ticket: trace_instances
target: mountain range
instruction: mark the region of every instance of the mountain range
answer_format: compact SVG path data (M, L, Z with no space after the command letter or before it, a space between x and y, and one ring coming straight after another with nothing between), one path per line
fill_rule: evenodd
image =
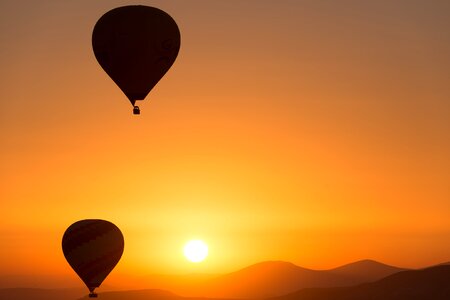
M450 265L441 265L425 269L404 271L390 275L380 280L351 287L315 288L307 288L281 297L271 298L265 298L265 300L369 300L446 300L450 299ZM140 291L106 292L99 295L102 300L207 300L212 298L194 298L180 297L168 292L157 290L140 290ZM86 296L79 300L86 300L90 299Z
M231 273L214 277L197 278L197 280L191 280L189 286L184 285L185 279L166 277L164 280L153 278L153 282L157 282L157 285L149 285L150 288L169 290L179 295L197 297L195 296L218 298L264 298L280 296L297 291L302 288L321 287L351 286L361 283L374 281L405 269L395 267L387 265L371 260L363 260L328 270L314 270L300 267L288 262L278 261L270 261L258 263Z
M276 298L266 299L267 300L361 300L365 299L376 300L446 300L450 299L450 265L441 265L420 270L412 270L399 272L374 282L362 284L351 287L313 288L303 289L291 294Z
M287 262L274 261L259 263L229 274L212 277L205 276L195 282L192 292L198 295L190 295L180 294L174 290L166 291L161 288L140 290L105 292L99 294L100 300L145 300L172 300L243 299L293 300L374 299L450 299L450 265L443 264L425 269L419 270L407 270L387 265L370 260L364 260L327 270L313 270L300 267ZM46 290L42 289L9 288L0 290L0 300L48 300L65 299L70 300L81 299L87 290L73 289ZM428 298L423 295L433 295ZM171 279L166 277L167 283Z

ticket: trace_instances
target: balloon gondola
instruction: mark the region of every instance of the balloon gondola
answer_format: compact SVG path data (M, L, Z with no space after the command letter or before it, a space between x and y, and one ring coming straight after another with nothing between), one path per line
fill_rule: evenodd
M139 107L135 106L136 101L143 100L170 68L174 62L178 54L180 46L180 32L176 23L169 14L157 8L139 5L117 7L104 14L96 23L92 35L92 44L94 53L98 62L104 70L119 87L127 97L133 106L133 114L140 114Z

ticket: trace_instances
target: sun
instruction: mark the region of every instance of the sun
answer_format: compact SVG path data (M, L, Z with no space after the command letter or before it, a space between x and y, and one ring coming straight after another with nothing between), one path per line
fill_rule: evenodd
M197 263L201 262L207 257L208 253L208 247L206 243L200 240L191 240L185 244L184 249L184 254L185 256L190 262Z

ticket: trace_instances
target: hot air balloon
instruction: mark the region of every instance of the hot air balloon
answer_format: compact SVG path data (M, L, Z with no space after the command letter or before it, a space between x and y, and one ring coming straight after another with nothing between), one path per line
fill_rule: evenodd
M82 280L88 288L90 292L89 297L98 297L94 292L95 288L99 287L103 281L112 270L121 258L124 248L124 239L120 230L112 223L104 220L94 219L89 219L76 222L67 228L63 236L62 243L62 249L65 257L69 264Z
M132 105L134 114L140 114L139 107L135 105L137 100L143 100L152 89L166 73L174 62L178 54L180 46L180 32L176 23L169 14L159 9L152 7L138 5L136 6L124 6L113 9L104 14L97 22L93 30L92 41L93 50L96 58L103 69L119 87L128 98Z

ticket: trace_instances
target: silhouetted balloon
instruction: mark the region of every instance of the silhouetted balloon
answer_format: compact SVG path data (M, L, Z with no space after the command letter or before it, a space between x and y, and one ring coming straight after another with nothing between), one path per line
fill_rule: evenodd
M97 297L93 290L100 286L103 281L112 270L121 258L124 248L124 239L120 229L110 222L104 220L92 219L77 221L65 231L62 241L62 247L64 255L70 265L87 286L90 292L90 297Z
M176 22L165 12L157 8L145 6L126 6L113 9L102 16L97 22L93 30L92 41L94 53L99 63L105 71L124 93L135 108L135 114L139 113L139 109L135 104L136 100L143 100L151 90L165 74L173 64L178 54L180 46L180 33Z

